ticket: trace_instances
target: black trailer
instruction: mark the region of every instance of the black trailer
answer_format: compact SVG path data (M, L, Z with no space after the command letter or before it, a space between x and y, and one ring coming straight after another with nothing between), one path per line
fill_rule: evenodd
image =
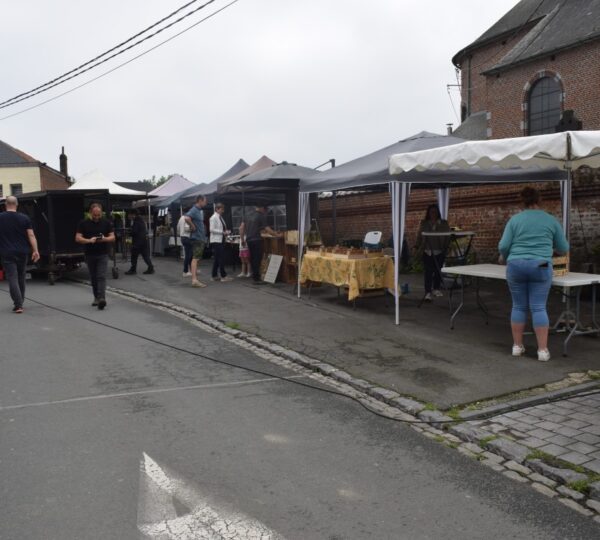
M32 273L47 273L48 283L53 284L66 272L78 268L84 261L84 251L82 245L75 243L75 236L78 223L83 219L91 204L95 202L101 203L107 215L110 211L110 198L108 190L54 190L29 193L18 196L19 205L18 211L25 213L30 217L37 240L40 257L40 261L29 269Z

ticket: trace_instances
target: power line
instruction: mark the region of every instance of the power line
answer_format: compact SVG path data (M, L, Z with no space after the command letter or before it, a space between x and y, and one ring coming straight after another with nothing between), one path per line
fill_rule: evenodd
M214 12L167 39L161 42L149 49L103 73L73 88L37 104L0 118L1 121L11 118L40 107L48 103L56 100L96 81L140 58L192 29L202 23L218 14L239 1L240 0L232 0L232 1Z
M193 0L179 8L160 20L110 49L104 52L92 59L69 71L63 74L58 77L28 91L20 94L0 103L0 106L7 104L17 99L32 93L60 80L61 79L76 72L94 62L107 55L140 36L172 17L199 0Z

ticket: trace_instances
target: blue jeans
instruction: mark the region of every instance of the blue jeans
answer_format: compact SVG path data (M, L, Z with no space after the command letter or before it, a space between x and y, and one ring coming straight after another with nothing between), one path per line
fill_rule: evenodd
M511 322L524 324L527 320L528 312L531 310L533 327L549 327L549 320L546 308L547 300L552 281L552 264L543 260L534 260L518 259L508 261L507 268L507 281L512 297Z
M187 274L190 270L190 266L192 259L193 254L192 243L191 239L188 237L183 237L182 235L181 240L184 250L184 255L183 272Z
M22 308L25 297L25 289L26 269L28 254L16 254L10 255L6 254L1 257L1 261L9 287L9 292L15 308Z

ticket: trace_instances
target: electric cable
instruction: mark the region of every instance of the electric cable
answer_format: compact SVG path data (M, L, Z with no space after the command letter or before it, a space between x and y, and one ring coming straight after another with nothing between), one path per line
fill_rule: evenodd
M517 405L501 412L493 412L488 414L484 412L466 419L456 419L440 421L408 420L385 414L371 407L360 398L324 387L316 386L294 379L272 374L261 370L229 362L167 343L141 334L105 323L28 297L29 301L52 310L137 338L181 353L200 358L222 365L235 368L252 373L265 376L344 398L354 401L371 413L377 416L405 424L439 424L464 423L486 419L539 405ZM574 396L561 396L545 400L544 403L552 403L592 395L600 394L600 390L594 390ZM408 414L401 410L402 414ZM1 291L8 294L6 290Z
M199 0L191 0L191 1L164 17L158 21L124 41L104 52L92 59L61 75L41 85L7 100L0 102L0 107L19 98L51 84L75 72L114 51L159 25L191 5L192 4L197 2Z
M47 104L73 92L94 82L127 65L171 41L176 38L223 11L239 1L240 0L233 0L214 12L165 40L145 51L99 75L64 92L37 104L0 118L0 121L14 117Z

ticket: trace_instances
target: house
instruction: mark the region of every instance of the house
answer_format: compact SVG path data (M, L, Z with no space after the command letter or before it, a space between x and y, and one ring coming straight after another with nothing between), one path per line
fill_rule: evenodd
M592 130L600 129L600 0L522 0L474 41L456 53L452 59L461 76L461 124L452 134L467 139L482 139L516 137L580 129ZM507 185L489 186L454 188L451 193L449 219L452 225L476 231L474 246L481 262L494 261L497 257L497 244L507 219L519 209L519 192L522 186ZM575 175L571 221L572 260L584 262L590 248L600 244L600 170L580 169ZM364 236L364 228L382 230L386 239L391 234L388 193L378 193L338 197L336 203L338 241L348 236L355 238ZM418 225L427 205L436 200L433 190L414 190L408 206L407 223L407 241L414 246ZM543 184L541 188L545 208L560 217L559 190L555 184ZM332 199L320 200L321 231L327 242L331 227Z
M38 191L66 189L71 185L68 174L67 165L67 158L63 149L59 159L60 163L60 171L57 170L0 140L0 197Z

